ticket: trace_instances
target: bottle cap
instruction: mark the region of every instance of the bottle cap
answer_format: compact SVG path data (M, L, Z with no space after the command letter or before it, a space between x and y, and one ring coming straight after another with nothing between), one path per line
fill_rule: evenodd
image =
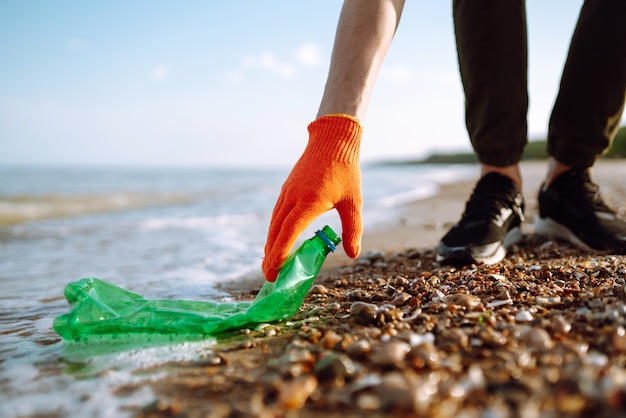
M321 230L316 231L316 235L318 236L326 243L330 250L334 252L336 249L336 245L342 241L331 227L327 225Z

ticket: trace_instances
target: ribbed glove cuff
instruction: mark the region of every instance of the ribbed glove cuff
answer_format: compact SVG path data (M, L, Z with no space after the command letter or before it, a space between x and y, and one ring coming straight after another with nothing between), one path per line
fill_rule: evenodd
M308 127L309 134L308 153L315 160L326 158L336 161L353 164L358 164L359 160L360 146L363 128L357 119L351 116L342 114L333 114L323 116L310 123Z

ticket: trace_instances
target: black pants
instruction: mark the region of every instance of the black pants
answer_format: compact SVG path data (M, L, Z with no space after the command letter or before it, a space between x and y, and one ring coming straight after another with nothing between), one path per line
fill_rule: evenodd
M525 0L453 0L454 22L459 65L466 99L466 123L472 145L480 161L485 164L499 166L515 164L520 160L527 138L527 117L528 103L527 80L527 42ZM626 0L586 0L582 6L563 72L559 91L550 120L548 131L548 153L559 161L576 168L588 168L609 147L618 127L626 98Z

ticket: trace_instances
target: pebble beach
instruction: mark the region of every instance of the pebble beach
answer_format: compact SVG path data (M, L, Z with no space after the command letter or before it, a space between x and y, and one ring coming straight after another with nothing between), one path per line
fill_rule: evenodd
M397 222L365 233L362 256L352 261L340 253L331 255L297 315L286 321L238 331L223 337L202 360L160 366L167 376L147 383L157 397L138 412L141 417L183 416L190 417L305 417L416 416L439 417L626 417L626 259L624 255L589 254L570 245L534 235L532 224L536 211L536 195L546 163L532 162L522 165L527 211L524 238L502 262L490 266L474 265L458 268L442 266L435 260L434 246L445 231L458 217L475 181L445 186L437 196L407 205ZM626 213L626 165L621 161L599 161L591 176L600 186L606 201L623 217ZM237 295L242 300L254 298L255 290ZM119 396L136 391L136 387L121 388Z

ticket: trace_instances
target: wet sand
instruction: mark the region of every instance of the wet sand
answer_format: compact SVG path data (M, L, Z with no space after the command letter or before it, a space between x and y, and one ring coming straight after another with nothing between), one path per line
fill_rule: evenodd
M405 206L403 216L383 229L365 232L362 257L352 261L342 254L332 254L298 314L292 320L231 334L200 362L164 366L168 376L150 383L157 397L138 414L145 417L166 416L353 417L364 416L495 417L626 416L626 256L585 253L569 245L534 236L532 225L536 212L536 196L545 168L543 161L523 164L527 219L524 240L512 249L503 262L490 266L469 266L457 269L438 265L433 248L447 228L457 220L476 180L446 186L438 196ZM601 188L606 201L624 217L626 210L626 162L601 160L592 175ZM245 292L240 298L251 298L254 292Z

